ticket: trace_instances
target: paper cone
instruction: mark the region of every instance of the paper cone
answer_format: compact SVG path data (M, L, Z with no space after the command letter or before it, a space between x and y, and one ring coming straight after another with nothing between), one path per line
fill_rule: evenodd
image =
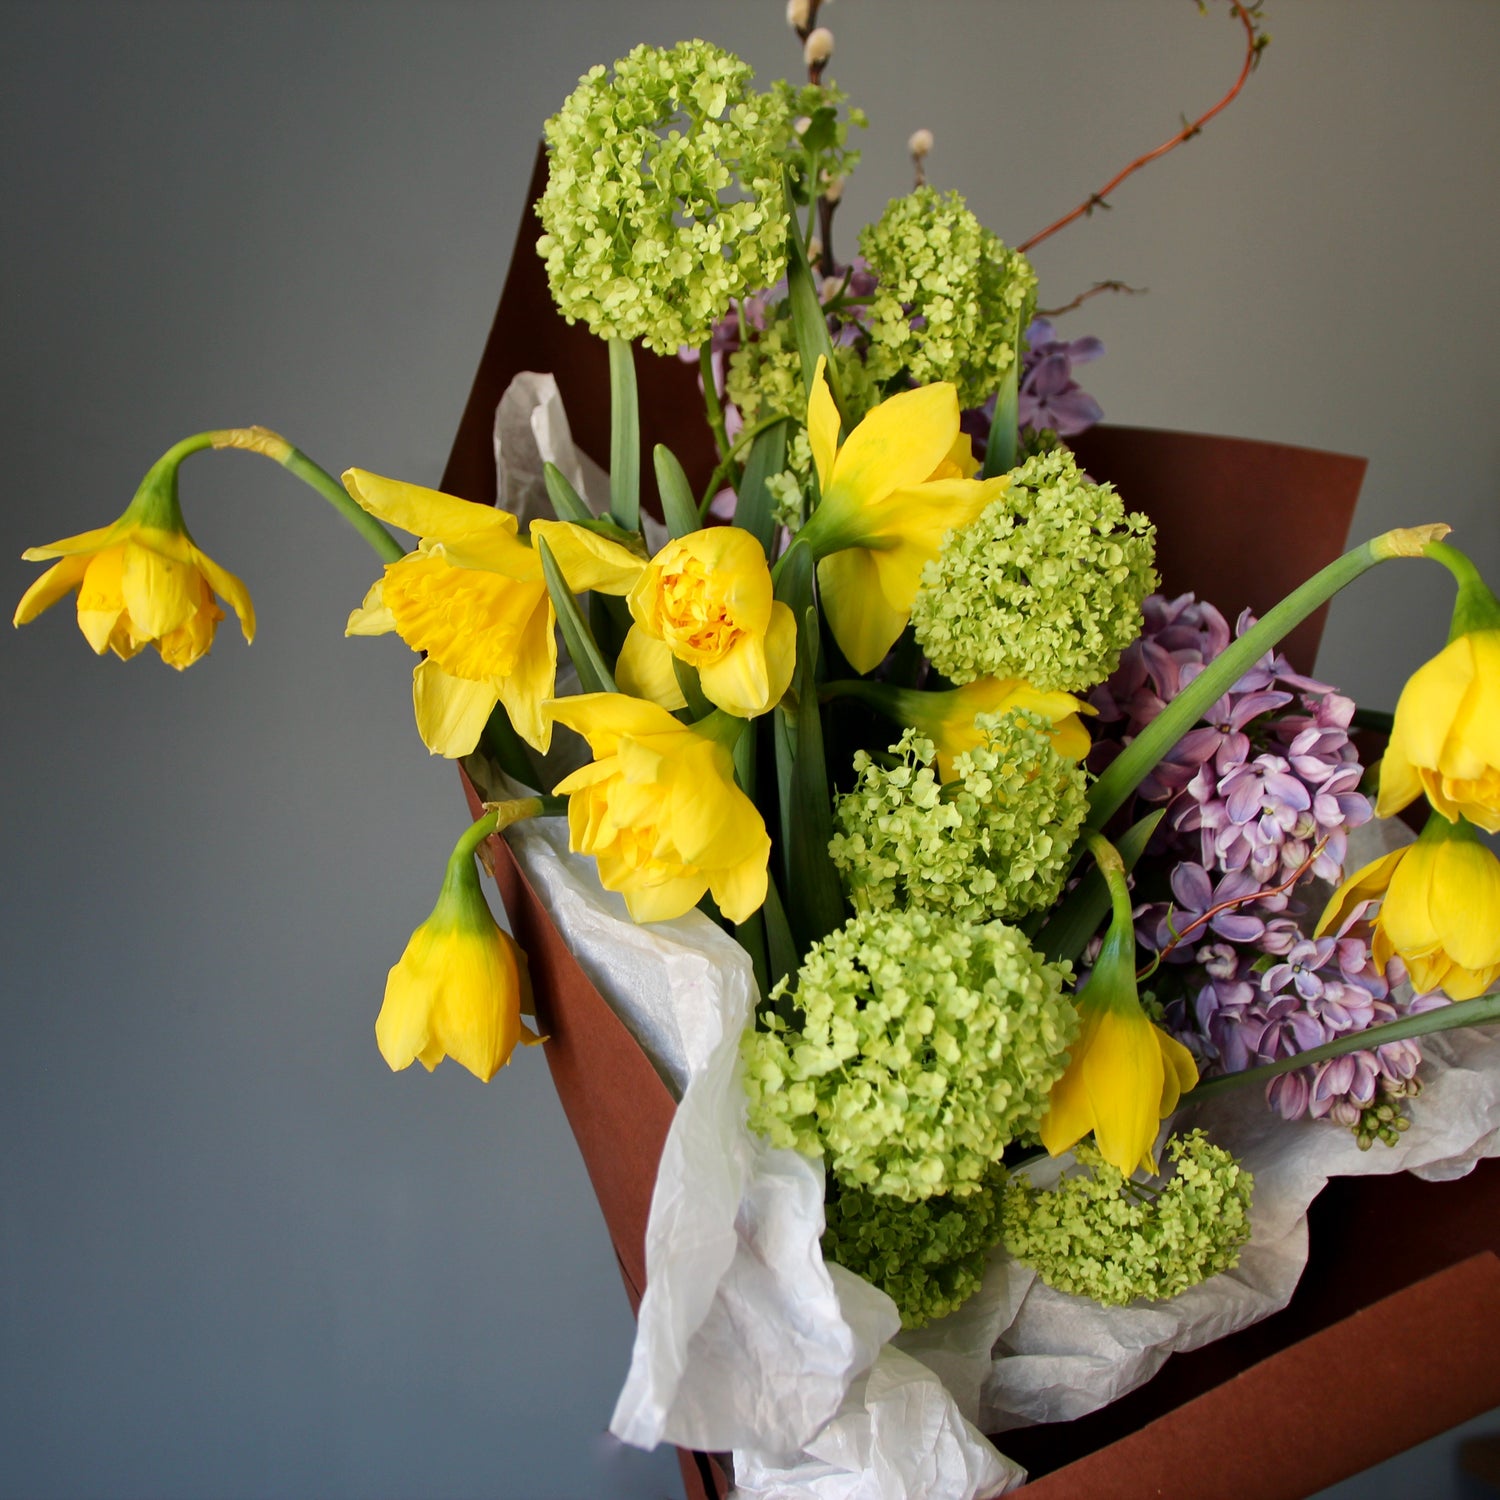
M1371 1465L1500 1402L1500 1263L1473 1255L1500 1251L1500 1160L1490 1159L1460 1181L1433 1185L1404 1175L1337 1179L1312 1206L1310 1264L1288 1309L1195 1353L1175 1356L1148 1385L1088 1418L1004 1434L1001 1449L1031 1471L1039 1500L1171 1495L1176 1500L1291 1500ZM1075 443L1092 476L1114 482L1130 507L1145 510L1159 525L1158 562L1166 591L1195 590L1233 619L1245 605L1261 611L1342 551L1365 466L1363 459L1241 439L1125 428L1098 428ZM517 936L529 955L546 1058L604 1215L633 1308L645 1287L644 1234L658 1161L673 1111L672 1097L628 1033L575 963L501 838L488 841L498 883ZM477 376L441 483L445 491L487 504L496 498L492 433L496 405L515 374L528 369L555 374L577 444L607 464L609 398L606 347L580 325L570 328L554 310L535 245L538 225L528 210ZM637 350L644 452L665 441L700 487L714 466L693 366ZM681 1455L690 1500L725 1494L724 1474L703 1455ZM1298 669L1310 670L1323 624L1320 614L1295 631L1285 648ZM540 152L530 191L533 202L546 180Z

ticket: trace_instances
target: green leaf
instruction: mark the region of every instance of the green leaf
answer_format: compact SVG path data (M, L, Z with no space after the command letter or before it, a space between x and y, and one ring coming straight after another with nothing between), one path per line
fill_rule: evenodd
M784 977L796 975L799 965L797 950L776 880L773 876L768 882L767 898L762 911L765 921L769 983L764 995Z
M543 783L529 747L514 729L504 705L497 703L481 733L478 748L514 780L527 787L538 787Z
M554 464L547 462L544 466L544 481L557 519L586 525L596 520L593 513L568 480Z
M674 675L686 701L689 713L693 721L703 718L714 711L714 706L702 693L697 668L679 659L674 655L672 661ZM741 739L748 737L742 734Z
M686 475L680 463L668 447L659 443L653 450L654 469L665 522L672 539L680 538L700 529L697 501L692 492Z
M819 300L811 268L790 207L794 200L790 175L784 173L784 185L789 214L788 261L788 301L805 384L810 391L819 356L825 358L829 386L841 416L846 412L824 310Z
M574 596L569 590L564 576L543 539L538 538L536 545L547 586L570 656L586 691L614 693L618 691L612 675L581 612Z
M636 531L639 526L640 444L638 396L632 344L627 340L613 337L609 342L609 362L611 382L611 512L616 521L627 530Z
M1110 897L1107 885L1097 868L1091 868L1079 884L1053 912L1037 936L1036 946L1049 959L1075 961L1104 921L1110 910ZM1134 868L1166 810L1162 807L1134 824L1115 845L1127 872Z
M822 106L811 114L807 128L800 133L801 144L806 152L813 153L827 150L837 143L837 112L832 106Z
M752 533L760 543L769 559L774 545L776 527L773 516L774 498L765 481L785 470L789 420L785 419L764 429L752 442L738 493L734 524Z
M1018 386L1021 357L1018 336L1013 342L1013 357L1003 376L997 396L995 413L991 423L981 477L986 479L1007 473L1016 466L1018 445Z

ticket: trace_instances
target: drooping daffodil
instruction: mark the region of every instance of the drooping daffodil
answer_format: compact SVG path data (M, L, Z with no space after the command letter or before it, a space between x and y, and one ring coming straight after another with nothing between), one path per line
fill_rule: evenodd
M178 468L187 454L209 445L209 433L175 446L148 472L126 510L113 524L24 551L25 561L58 560L26 590L14 614L13 625L26 624L76 589L78 625L96 654L110 650L125 660L153 645L165 663L181 671L210 651L218 622L225 617L215 595L233 607L247 643L255 634L255 613L246 585L198 549L182 518L177 489Z
M693 726L684 725L657 704L622 694L590 693L554 700L547 706L551 718L585 737L595 759L557 784L555 793L568 796L570 848L595 857L604 888L621 893L635 921L665 920L687 913L708 891L726 918L742 923L763 904L767 893L770 840L760 813L735 782L732 746L746 722L719 710Z
M375 1027L378 1049L394 1072L419 1060L430 1073L445 1057L451 1057L485 1083L508 1062L517 1044L534 1045L544 1040L524 1024L521 1013L531 1011L531 994L525 956L512 937L495 922L481 889L473 855L479 843L501 825L537 811L540 801L527 799L491 811L462 836L451 855L435 909L412 935L400 960L389 972L383 1002Z
M1391 738L1381 765L1377 815L1389 818L1425 792L1432 807L1448 821L1464 818L1491 833L1500 832L1500 603L1466 555L1444 542L1434 542L1424 551L1453 571L1459 585L1448 646L1411 676L1398 699Z
M822 496L815 512L796 537L818 560L818 578L825 615L840 649L858 673L868 673L878 664L905 629L924 566L938 557L945 536L973 520L1006 490L1006 476L980 481L968 436L961 432L958 399L953 384L938 383L899 393L875 406L841 444L839 418L820 357L812 385L806 425Z
M518 536L518 520L508 512L353 468L342 476L346 489L367 513L419 536L419 548L389 566L348 620L347 635L395 634L426 658L414 670L413 697L417 728L430 752L452 758L472 752L496 703L503 703L518 734L537 750L549 749L552 723L542 709L554 691L557 656L554 612L538 552ZM638 578L645 561L625 546L571 522L533 520L532 536L544 538L571 589L624 594Z
M1372 920L1372 956L1382 970L1394 955L1402 960L1418 993L1441 990L1454 1000L1476 999L1500 979L1500 860L1479 840L1472 826L1461 818L1453 822L1433 812L1418 840L1358 869L1336 890L1317 927L1317 937L1342 928L1361 904L1381 902Z
M634 624L626 639L616 671L620 687L672 710L686 705L672 666L673 658L697 670L701 692L714 706L743 719L766 713L787 691L794 667L796 628L791 608L774 599L771 576L761 544L750 532L734 526L711 526L666 543L643 570L627 597Z
M1102 1158L1128 1176L1143 1166L1156 1171L1155 1144L1161 1122L1175 1109L1182 1093L1197 1084L1197 1067L1187 1048L1152 1022L1141 1007L1136 980L1136 945L1130 898L1123 865L1117 852L1095 834L1088 838L1110 890L1113 916L1098 958L1078 996L1081 1030L1062 1078L1054 1085L1039 1136L1050 1155L1061 1154L1091 1131Z

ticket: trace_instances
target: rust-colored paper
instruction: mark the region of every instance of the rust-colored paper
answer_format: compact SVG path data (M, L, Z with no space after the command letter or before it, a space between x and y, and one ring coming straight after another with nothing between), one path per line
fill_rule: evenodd
M1417 1282L1265 1360L1137 1431L1025 1488L1037 1500L1300 1500L1500 1404L1500 1258L1485 1252Z

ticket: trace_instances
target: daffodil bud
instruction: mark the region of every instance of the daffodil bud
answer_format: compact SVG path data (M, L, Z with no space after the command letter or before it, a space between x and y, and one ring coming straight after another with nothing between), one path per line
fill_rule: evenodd
M253 639L256 619L246 585L199 550L187 529L178 501L178 469L189 454L222 445L223 433L204 433L175 445L148 471L126 511L111 525L24 551L27 561L60 559L22 595L12 623L24 625L76 589L78 625L97 654L109 650L127 660L147 645L155 646L163 661L180 671L210 651L218 622L225 617L214 596L224 599L237 613L246 642Z

